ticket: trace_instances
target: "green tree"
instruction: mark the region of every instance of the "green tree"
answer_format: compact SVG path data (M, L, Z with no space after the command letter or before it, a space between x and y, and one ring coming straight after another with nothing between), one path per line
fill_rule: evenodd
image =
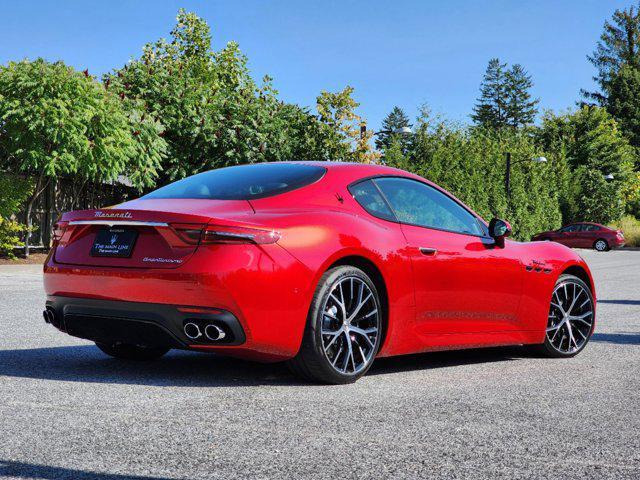
M219 51L212 50L210 27L203 19L192 13L180 10L169 40L162 39L146 45L141 56L104 78L105 84L123 98L137 101L136 108L140 108L148 115L161 121L164 127L163 138L168 142L168 153L163 164L164 168L162 183L206 170L236 164L290 159L326 158L330 157L324 144L329 136L317 119L306 110L280 101L270 77L265 76L261 85L257 85L249 74L246 57L235 42L230 42Z
M324 137L329 157L334 160L363 162L370 163L377 161L380 155L372 149L371 144L373 132L365 130L363 135L361 127L367 123L355 112L359 104L352 96L354 89L348 86L338 92L332 92L322 91L318 97L316 106L320 122L324 125L325 133Z
M393 142L399 146L405 155L410 145L410 138L405 134L393 133L404 127L411 127L412 125L406 113L399 106L394 106L392 110L383 120L381 128L381 132L377 137L374 144L379 151L386 152Z
M618 122L621 129L627 136L631 144L636 147L640 147L640 70L624 65L620 70L609 82L607 87L608 95L606 106L607 110ZM640 158L636 157L636 168L640 168Z
M497 58L493 58L489 62L480 87L480 95L473 109L472 119L476 124L487 128L500 129L508 124L507 76L506 78L507 63L503 63Z
M501 63L498 57L490 60L481 85L481 94L474 108L474 112L471 117L475 124L484 128L500 130L508 126L518 128L533 123L537 114L537 99L532 99L529 91L533 85L532 79L521 65L515 64L509 70L506 63Z
M607 223L620 218L625 209L625 192L629 191L634 181L633 167L634 153L626 138L619 129L615 120L602 108L585 106L576 112L557 116L549 113L544 117L542 126L537 136L544 149L564 153L572 170L571 181L565 187L566 196L563 203L564 215L567 221L581 220ZM605 176L610 174L614 176L612 181L606 181ZM600 211L594 208L599 204Z
M600 106L606 106L610 88L610 83L618 74L623 67L627 66L636 69L640 68L640 9L632 6L627 9L615 11L611 20L605 21L604 30L594 52L586 58L597 68L597 74L593 78L600 87L600 92L593 92L581 91L586 98L596 101Z
M76 175L81 179L100 181L113 181L121 174L129 175L139 186L152 185L164 143L160 140L149 141L153 124L125 112L119 99L105 90L103 86L85 72L78 72L60 62L52 63L39 59L35 61L12 62L0 68L0 143L5 154L2 167L8 171L25 173L35 177L34 187L26 206L27 228L25 254L29 254L29 233L31 229L31 214L34 203L52 179L60 175Z
M530 75L524 69L520 64L514 64L511 69L506 72L506 88L507 104L506 109L508 122L512 127L517 128L528 125L533 123L537 114L537 108L538 100L532 98L529 92L533 85Z

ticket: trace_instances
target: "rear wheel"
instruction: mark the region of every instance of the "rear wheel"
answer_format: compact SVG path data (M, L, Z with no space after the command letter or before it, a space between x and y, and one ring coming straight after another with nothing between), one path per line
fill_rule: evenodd
M605 251L609 250L609 246L607 241L603 239L599 239L594 242L594 249L598 251Z
M291 369L297 375L307 379L324 383L337 384L352 383L365 374L371 366L380 345L382 321L381 306L378 293L373 282L362 270L351 266L339 266L329 270L322 276L313 298L301 347L297 356L288 362Z
M584 281L572 275L560 275L556 283L551 299L545 341L541 348L542 352L548 356L555 357L571 357L577 355L587 344L593 332L594 326L594 301L591 291Z
M161 357L169 351L169 348L157 347L148 347L126 344L108 344L96 342L97 347L106 354L119 359L136 360L153 360Z

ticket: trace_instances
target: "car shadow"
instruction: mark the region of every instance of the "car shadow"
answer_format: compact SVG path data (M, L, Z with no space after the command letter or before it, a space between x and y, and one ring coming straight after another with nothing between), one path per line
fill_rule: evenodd
M640 305L640 300L604 300L600 299L596 302L599 304L603 303L604 304L608 304L627 305Z
M169 480L165 477L145 476L118 474L102 473L73 469L5 460L0 459L0 478L12 477L15 478L25 478L43 480L56 480L63 479L86 480Z
M294 377L283 363L263 364L212 354L182 351L173 351L161 359L149 362L120 360L107 357L93 345L25 349L0 350L0 376L66 381L182 387L218 387L233 386L240 387L264 385L303 386L312 385ZM368 374L375 375L405 371L452 367L469 364L508 361L533 356L526 349L519 347L493 348L429 353L377 359Z
M622 332L618 333L594 333L591 338L591 341L597 342L618 344L625 345L640 345L640 334L632 332Z
M500 347L431 352L376 359L367 375L376 375L409 371L447 368L475 364L512 361L527 358L535 358L540 355L526 347L516 346Z

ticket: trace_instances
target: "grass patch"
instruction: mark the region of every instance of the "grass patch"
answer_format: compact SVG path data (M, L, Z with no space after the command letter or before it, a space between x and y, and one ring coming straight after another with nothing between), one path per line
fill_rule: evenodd
M625 216L620 220L611 224L610 227L622 230L625 238L625 245L632 247L640 247L640 220L632 216Z

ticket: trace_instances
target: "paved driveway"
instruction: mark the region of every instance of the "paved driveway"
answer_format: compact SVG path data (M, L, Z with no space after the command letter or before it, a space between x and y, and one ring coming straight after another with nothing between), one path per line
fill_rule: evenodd
M91 344L58 333L42 321L43 293L38 267L0 267L0 477L45 479L204 478L508 478L619 479L640 477L640 252L583 252L595 275L600 299L597 332L584 352L572 360L550 360L529 356L519 348L420 355L377 361L370 374L354 385L333 387L300 385L282 366L254 364L202 354L175 352L154 363L125 363L105 357Z

